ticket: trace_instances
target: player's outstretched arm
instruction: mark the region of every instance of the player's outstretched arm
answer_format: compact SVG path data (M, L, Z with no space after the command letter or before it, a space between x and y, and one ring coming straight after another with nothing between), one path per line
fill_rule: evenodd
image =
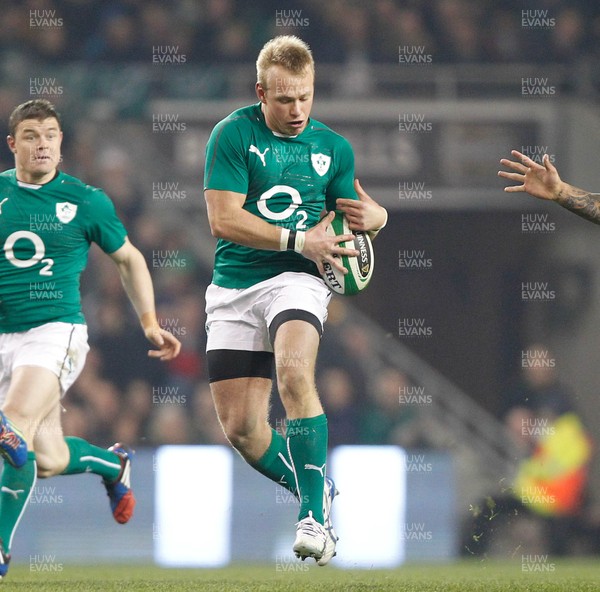
M230 191L207 189L204 194L207 205L208 219L213 236L252 248L274 250L279 250L281 229L267 222L243 208L247 195Z
M269 223L244 209L245 195L228 191L214 190L206 190L205 195L209 222L213 236L256 249L279 250L286 250L290 241L290 230ZM316 264L320 273L324 273L323 260L328 261L336 268L345 273L345 269L333 255L357 256L357 250L339 247L338 243L353 239L352 235L331 236L325 231L335 215L332 213L325 217L314 227L307 231L294 231L293 239L295 250Z
M340 198L336 200L336 207L345 214L347 220L350 228L355 231L369 231L372 238L386 225L388 217L387 210L375 202L364 190L360 184L359 180L355 178L354 183L355 189L359 199L354 199Z
M561 180L557 170L551 162L547 154L543 157L541 164L537 163L525 155L513 149L511 153L518 161L506 159L501 159L501 164L515 172L503 171L498 171L499 176L513 181L518 184L505 187L505 192L525 192L537 198L556 202L563 207L592 222L600 225L600 195L577 188Z
M135 309L147 339L160 349L147 352L149 356L158 358L163 361L171 360L178 355L181 347L180 341L167 331L160 327L155 313L154 294L152 280L145 259L139 250L132 245L127 238L125 244L110 256L116 264L125 290Z

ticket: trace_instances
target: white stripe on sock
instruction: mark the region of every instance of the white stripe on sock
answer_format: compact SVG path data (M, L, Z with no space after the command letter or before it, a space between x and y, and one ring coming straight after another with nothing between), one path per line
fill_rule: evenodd
M121 463L116 464L97 457L91 456L82 456L81 458L80 456L80 461L91 461L99 463L104 465L108 467L112 467L116 468L121 469Z
M294 463L290 448L290 439L289 436L286 440L286 443L289 457L292 465L291 467L296 483L297 495L300 500L302 499L301 493L298 481L297 473L296 472Z
M294 472L292 467L287 461L286 457L280 452L278 455L287 468L291 471ZM288 451L289 453L289 448Z

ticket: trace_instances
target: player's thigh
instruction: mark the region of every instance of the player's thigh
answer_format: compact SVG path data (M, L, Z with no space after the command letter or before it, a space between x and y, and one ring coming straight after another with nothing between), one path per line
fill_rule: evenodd
M264 314L264 302L268 295L268 288L262 283L246 289L229 289L211 284L206 291L207 335L207 356L208 376L217 414L229 440L249 436L256 430L264 430L267 422L273 370L273 355Z
M275 368L279 382L296 377L305 377L308 381L314 377L317 354L320 341L320 335L314 324L304 319L296 319L292 318L279 326L275 334L274 341Z
M282 357L300 355L304 358L297 363L290 362L287 366L291 368L300 368L314 363L327 314L327 307L331 298L331 294L321 279L305 273L285 273L278 276L281 285L274 293L272 299L266 308L265 315L271 343L276 356L277 369L286 366Z
M38 475L43 478L61 473L66 467L69 461L69 451L65 442L61 422L62 407L58 401L49 412L42 420L38 426L33 441L33 447L36 453L36 458L38 470Z
M16 426L22 431L29 446L33 443L35 433L39 425L55 406L59 405L61 391L58 376L44 367L24 365L16 367L12 373L11 381L2 410L8 415Z
M42 325L20 333L4 334L0 336L0 398L3 402L2 408L16 425L28 435L29 444L36 425L50 412L81 372L89 347L87 341L87 326L79 324L56 322Z
M267 319L271 341L273 345L278 385L282 395L291 390L292 394L296 391L306 392L307 387L314 391L314 376L317 353L327 314L327 308L330 298L330 292L319 278L305 274L282 274L283 285L269 305L267 311Z

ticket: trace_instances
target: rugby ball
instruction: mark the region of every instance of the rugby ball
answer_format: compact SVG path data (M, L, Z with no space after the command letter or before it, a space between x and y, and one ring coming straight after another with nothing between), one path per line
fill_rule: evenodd
M348 273L344 274L325 261L323 279L331 291L344 295L355 295L367 287L372 276L374 265L374 253L370 236L366 232L350 230L346 219L343 213L336 211L335 217L327 230L328 234L333 235L354 234L354 240L339 243L341 247L353 248L360 252L357 257L340 256L341 262Z

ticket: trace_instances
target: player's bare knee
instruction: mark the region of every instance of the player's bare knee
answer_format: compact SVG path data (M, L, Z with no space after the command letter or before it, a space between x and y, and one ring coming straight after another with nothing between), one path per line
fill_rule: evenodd
M284 404L288 402L292 403L302 401L314 390L314 381L312 376L308 376L306 372L297 371L297 369L288 369L278 374L278 387L281 398Z
M39 479L43 479L51 477L56 475L58 473L56 473L51 469L44 466L40 466L39 462L37 465L37 476Z
M68 456L60 454L53 455L42 452L36 452L37 477L42 479L47 478L61 474L66 467L69 461Z
M229 442L232 446L234 448L243 454L248 447L250 440L247 435L241 434L234 431L224 432Z
M236 450L243 451L247 445L248 442L251 438L251 430L244 424L233 421L222 421L222 426L226 437L230 443Z
M222 421L222 425L225 435L232 446L241 453L243 454L254 447L255 442L263 436L263 430L271 431L267 424L249 423L245 418L241 421L229 420L231 421Z
M51 461L47 463L41 462L36 459L37 469L37 477L43 479L55 476L61 473L64 469L66 465L61 467L60 468L58 464Z

